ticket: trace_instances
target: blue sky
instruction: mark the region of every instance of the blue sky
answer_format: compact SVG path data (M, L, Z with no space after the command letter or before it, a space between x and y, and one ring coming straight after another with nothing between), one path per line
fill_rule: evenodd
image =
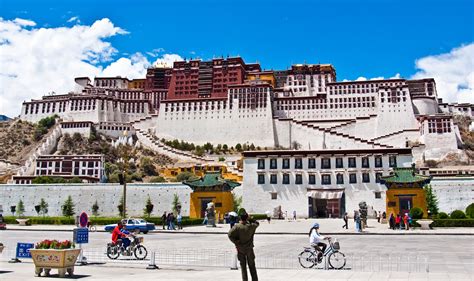
M448 102L474 102L474 0L424 1L387 0L269 1L92 1L14 1L0 0L0 114L17 115L23 100L38 99L49 92L66 93L74 89L74 77L120 76L131 78L143 78L147 67L156 62L168 63L185 58L210 59L217 56L240 55L248 62L260 62L264 69L285 69L295 63L331 63L336 67L338 81L399 77L410 79L430 77L435 78L439 97Z
M192 57L210 58L222 55L242 55L246 61L259 61L264 68L283 69L294 63L332 63L337 68L338 80L347 79L353 80L360 76L369 77L390 77L399 72L403 78L415 73L415 60L422 57L448 52L453 48L474 41L474 1L451 0L447 1L350 1L346 0L320 1L10 1L0 0L0 16L6 19L23 18L35 21L38 27L68 26L67 20L74 16L78 16L82 24L89 25L98 19L109 18L115 25L127 30L130 34L112 37L109 41L119 52L117 56L163 48L167 53L175 53L187 58Z

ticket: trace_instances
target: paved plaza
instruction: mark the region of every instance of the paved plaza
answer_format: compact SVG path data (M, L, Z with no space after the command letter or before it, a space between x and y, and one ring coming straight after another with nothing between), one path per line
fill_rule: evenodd
M474 273L474 243L472 229L468 228L437 229L428 231L414 230L406 231L388 230L386 225L377 224L375 220L368 221L370 227L362 234L355 233L352 222L349 230L343 230L341 220L318 220L322 226L322 232L337 238L341 245L341 251L346 254L348 261L346 270L338 271L321 269L305 270L299 266L296 255L308 244L307 230L314 220L283 221L262 222L255 237L256 262L262 280L308 280L316 278L319 280L471 280ZM157 231L144 235L144 245L156 255L155 261L162 270L146 271L149 260L139 261L124 258L114 261L108 259L105 254L105 247L110 238L109 233L99 231L90 234L90 243L83 246L89 260L93 265L77 267L76 272L85 279L102 280L112 277L116 280L124 280L133 276L147 280L154 278L165 280L208 280L211 273L215 280L239 280L241 273L229 269L233 266L235 250L227 237L228 225L219 225L215 229L202 226L188 227L181 231ZM22 229L18 226L9 226L9 230L0 232L0 240L8 247L0 257L0 270L11 272L0 274L0 280L30 279L33 275L33 265L27 260L19 265L6 263L14 254L14 249L17 242L36 242L43 239L72 239L72 226L33 226Z

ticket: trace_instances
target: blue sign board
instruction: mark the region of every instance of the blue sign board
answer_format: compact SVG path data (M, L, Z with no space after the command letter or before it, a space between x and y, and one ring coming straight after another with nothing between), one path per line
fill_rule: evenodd
M88 228L84 227L82 228L75 228L73 232L73 241L78 244L84 244L88 243L89 233L89 232Z
M19 243L21 242L17 243L16 252L16 258L31 258L31 254L29 251L29 249L34 248L34 244L32 243Z

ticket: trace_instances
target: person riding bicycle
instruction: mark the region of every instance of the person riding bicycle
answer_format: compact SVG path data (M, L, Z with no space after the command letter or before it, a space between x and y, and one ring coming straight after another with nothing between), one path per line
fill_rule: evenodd
M325 251L327 247L327 244L322 241L327 240L329 240L329 237L322 236L319 232L319 224L315 223L310 230L309 234L310 240L310 245L316 249L319 253L318 254L318 260L321 260ZM320 246L321 247L323 248L321 250Z
M122 242L125 249L126 249L130 246L131 242L129 238L127 237L131 235L131 233L130 232L126 230L126 225L123 225L123 228L119 231L122 231L120 232L126 235L126 236L122 238Z
M123 225L121 221L119 221L116 227L113 229L112 234L112 238L111 236L112 241L114 244L115 245L118 243L122 243L122 239L119 238L123 238L127 236L126 234L122 233Z

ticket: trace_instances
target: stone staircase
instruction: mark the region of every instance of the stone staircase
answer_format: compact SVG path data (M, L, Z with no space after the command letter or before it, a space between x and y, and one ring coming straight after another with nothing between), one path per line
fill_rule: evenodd
M368 145L377 148L393 148L393 146L387 145L370 140L365 139L336 131L334 127L328 128L322 128L318 126L304 121L300 121L292 119L290 119L293 123L310 128L317 131L326 133L334 136L338 136L354 142L356 142Z
M162 143L159 139L148 132L138 128L135 128L137 137L140 142L144 145L157 152L165 155L172 158L177 159L181 161L191 162L204 163L215 162L211 159L197 156L189 152L178 150Z

